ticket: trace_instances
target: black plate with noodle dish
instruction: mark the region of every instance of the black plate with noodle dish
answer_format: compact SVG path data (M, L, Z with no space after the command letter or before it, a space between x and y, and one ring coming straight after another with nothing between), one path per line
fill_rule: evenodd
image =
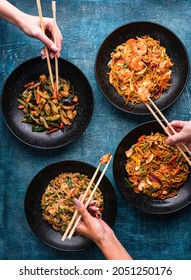
M165 214L172 213L181 209L190 204L191 200L191 174L189 173L187 181L183 185L179 190L177 195L171 198L163 200L156 198L151 198L145 195L137 194L130 188L128 184L125 180L128 176L126 171L125 166L127 158L126 159L125 151L129 150L133 144L135 144L141 135L150 135L152 132L155 133L157 132L165 134L163 130L159 124L155 121L149 121L151 122L144 123L139 126L135 128L131 131L122 139L117 148L114 156L113 167L113 171L116 184L119 190L128 203L133 206L145 212L155 214Z
M95 167L86 163L78 161L63 161L61 162L54 163L48 166L43 169L33 178L28 187L25 198L25 214L30 227L35 235L43 242L49 246L62 251L78 251L83 250L88 248L94 244L91 240L80 235L74 236L70 239L65 239L65 241L61 241L62 236L59 232L54 230L52 226L45 220L43 219L41 206L41 202L42 196L44 192L50 181L62 173L69 172L75 173L76 172L87 175L91 179L96 169ZM108 224L112 227L115 221L117 210L117 205L115 193L113 188L108 178L104 175L100 183L99 188L103 194L104 204L104 209L102 213L102 219ZM100 170L96 178L98 179L101 173Z
M32 132L32 124L22 122L24 115L23 111L18 109L18 103L17 99L24 90L24 85L32 81L38 81L40 75L45 74L49 76L48 72L47 61L40 58L42 57L36 57L24 62L15 69L6 80L2 93L2 110L6 124L12 133L21 141L30 146L43 149L51 149L60 147L69 144L81 135L88 125L91 119L93 111L94 101L92 89L87 79L81 71L80 69L70 62L61 58L58 59L59 76L64 79L70 82L79 98L79 102L77 110L77 115L70 126L65 126L64 130L59 130L48 135L46 131L42 132ZM52 71L54 76L55 68L54 60L51 60Z
M183 92L188 80L189 74L189 61L186 49L180 39L171 31L167 28L159 24L145 21L143 22L132 22L120 27L109 34L102 44L98 52L95 64L95 72L98 84L103 94L109 102L119 109L127 113L145 115L150 114L150 112L144 104L142 103L134 105L130 102L126 105L124 99L118 94L116 90L109 82L109 71L108 62L111 60L110 55L117 46L125 42L129 39L132 38L136 39L136 36L140 37L145 35L149 35L156 40L160 40L160 45L166 48L166 51L171 60L174 65L172 68L171 81L171 86L167 90L163 92L162 96L154 101L161 111L167 108L177 100Z

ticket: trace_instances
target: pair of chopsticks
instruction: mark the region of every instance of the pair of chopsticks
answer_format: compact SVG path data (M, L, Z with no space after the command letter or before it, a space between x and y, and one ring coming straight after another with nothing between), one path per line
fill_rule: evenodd
M90 195L88 199L85 204L86 209L87 208L95 193L95 192L99 185L107 169L112 157L113 156L109 154L108 153L109 157L107 162L102 162L103 156L100 160L99 164L92 177L85 192L82 197L81 202L84 202L85 198L86 198L89 191L92 186L97 175L100 169L101 165L102 165L106 163L106 165L101 174ZM74 214L61 240L64 241L66 238L71 239L78 224L81 218L81 216L80 214L77 218L78 212L79 211L75 210Z
M54 84L52 71L50 61L49 53L47 47L45 47L45 51L46 55L48 69L51 82L51 84L54 91ZM54 24L54 42L56 46L57 44L56 27L56 2L54 1L52 1L52 8ZM42 29L43 33L45 33L45 31L43 21L42 11L41 4L40 0L36 0L37 4L38 12L39 13L41 29ZM56 85L56 89L58 92L58 58L55 54L55 67Z
M145 102L146 107L147 107L158 122L161 126L168 136L171 136L170 132L168 131L167 127L175 134L177 133L172 126L168 121L164 115L163 115L159 109L152 100L146 93L145 95L149 101L156 111L161 117L166 124L167 126L166 128L165 126L161 120L159 119L157 115L148 103L149 102ZM181 153L187 161L190 166L191 166L191 162L190 160L182 149L181 146L184 147L184 148L189 154L191 157L191 152L188 148L184 143L181 143L181 145L177 144L176 145L176 146Z

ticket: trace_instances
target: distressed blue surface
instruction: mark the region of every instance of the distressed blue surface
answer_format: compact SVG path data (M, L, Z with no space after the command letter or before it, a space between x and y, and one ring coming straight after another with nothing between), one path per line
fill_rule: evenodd
M94 63L97 52L102 42L112 31L120 26L129 22L147 20L161 24L172 30L183 42L190 58L191 52L191 1L185 0L177 1L173 0L167 1L149 0L120 1L98 0L87 1L79 0L57 1L57 20L64 38L62 57L77 65L87 77L94 91L95 105L92 119L86 131L73 143L61 149L49 151L40 151L25 145L18 140L10 133L5 124L1 113L0 116L0 130L1 136L0 149L1 159L0 181L0 259L104 259L103 255L96 246L78 253L65 253L59 252L41 243L31 231L25 218L24 209L24 199L26 190L34 175L47 165L59 161L71 159L84 161L96 166L100 156L108 152L114 153L121 139L132 129L144 121L154 119L150 116L142 117L123 113L112 106L101 93L96 82L94 71ZM117 236L125 247L135 259L191 259L191 205L176 214L161 217L145 214L128 205L116 188L112 172L112 165L110 165L107 175L115 188L118 204L118 213L114 229ZM14 26L0 19L0 90L8 76L19 64L28 59L39 55L42 44L36 40L29 38ZM191 81L189 77L188 84L183 94L174 105L164 111L168 120L178 119L189 120L191 115L190 95L191 87ZM15 1L10 1L24 11L37 15L36 1ZM41 0L43 15L51 17L51 1Z

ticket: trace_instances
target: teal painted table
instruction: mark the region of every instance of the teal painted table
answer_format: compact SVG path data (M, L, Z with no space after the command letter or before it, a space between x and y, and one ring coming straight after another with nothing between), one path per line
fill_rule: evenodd
M68 146L54 150L38 150L22 143L13 136L5 124L1 113L0 117L0 166L0 259L99 259L104 259L103 255L96 246L84 251L76 253L65 253L57 251L47 246L38 240L29 227L25 217L24 208L24 200L27 187L34 176L47 165L59 161L73 159L83 161L96 166L100 155L110 152L114 155L116 148L123 137L132 129L144 121L153 120L152 116L143 117L126 114L113 107L104 97L98 87L94 73L94 64L97 52L102 42L112 31L120 26L132 21L152 21L163 25L172 30L183 42L190 57L191 51L191 2L186 0L178 1L174 0L168 1L149 1L144 0L126 1L93 0L89 1L77 0L70 1L57 1L57 20L64 38L62 56L79 67L87 77L93 89L95 101L94 112L90 123L82 135ZM118 205L118 211L116 221L113 229L124 246L135 259L191 259L191 205L175 214L163 216L148 215L127 204L115 185L111 164L106 174L112 183L116 193ZM26 60L39 55L41 43L24 35L21 31L14 26L0 19L0 55L1 59L0 68L0 88L1 90L8 75L20 64ZM190 96L191 82L189 78L187 86L179 100L164 112L168 120L179 119L186 120L190 119L191 113ZM11 2L24 11L37 15L36 1L18 1L12 0ZM44 16L52 16L50 0L41 0Z

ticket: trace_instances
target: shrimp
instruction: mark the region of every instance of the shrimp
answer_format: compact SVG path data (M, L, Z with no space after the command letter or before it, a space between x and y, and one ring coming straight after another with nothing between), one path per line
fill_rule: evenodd
M105 164L108 163L111 157L111 154L109 153L105 155L100 158L100 162L101 164Z
M147 45L140 41L136 42L133 46L133 49L134 53L140 56L146 54L147 50Z
M126 69L123 71L122 71L118 74L118 78L122 81L125 81L123 80L128 79L132 77L133 75L133 74L130 70Z
M133 58L131 62L131 68L136 71L139 71L143 69L145 65L143 61L142 60L142 56L138 56L134 58Z
M126 41L126 45L134 45L136 42L136 40L134 39L129 39Z
M139 88L138 91L138 97L141 102L145 102L149 101L150 95L149 91L147 90L149 89L143 88Z
M165 60L159 63L159 68L161 72L166 73L169 69L170 65L171 67L170 60Z

